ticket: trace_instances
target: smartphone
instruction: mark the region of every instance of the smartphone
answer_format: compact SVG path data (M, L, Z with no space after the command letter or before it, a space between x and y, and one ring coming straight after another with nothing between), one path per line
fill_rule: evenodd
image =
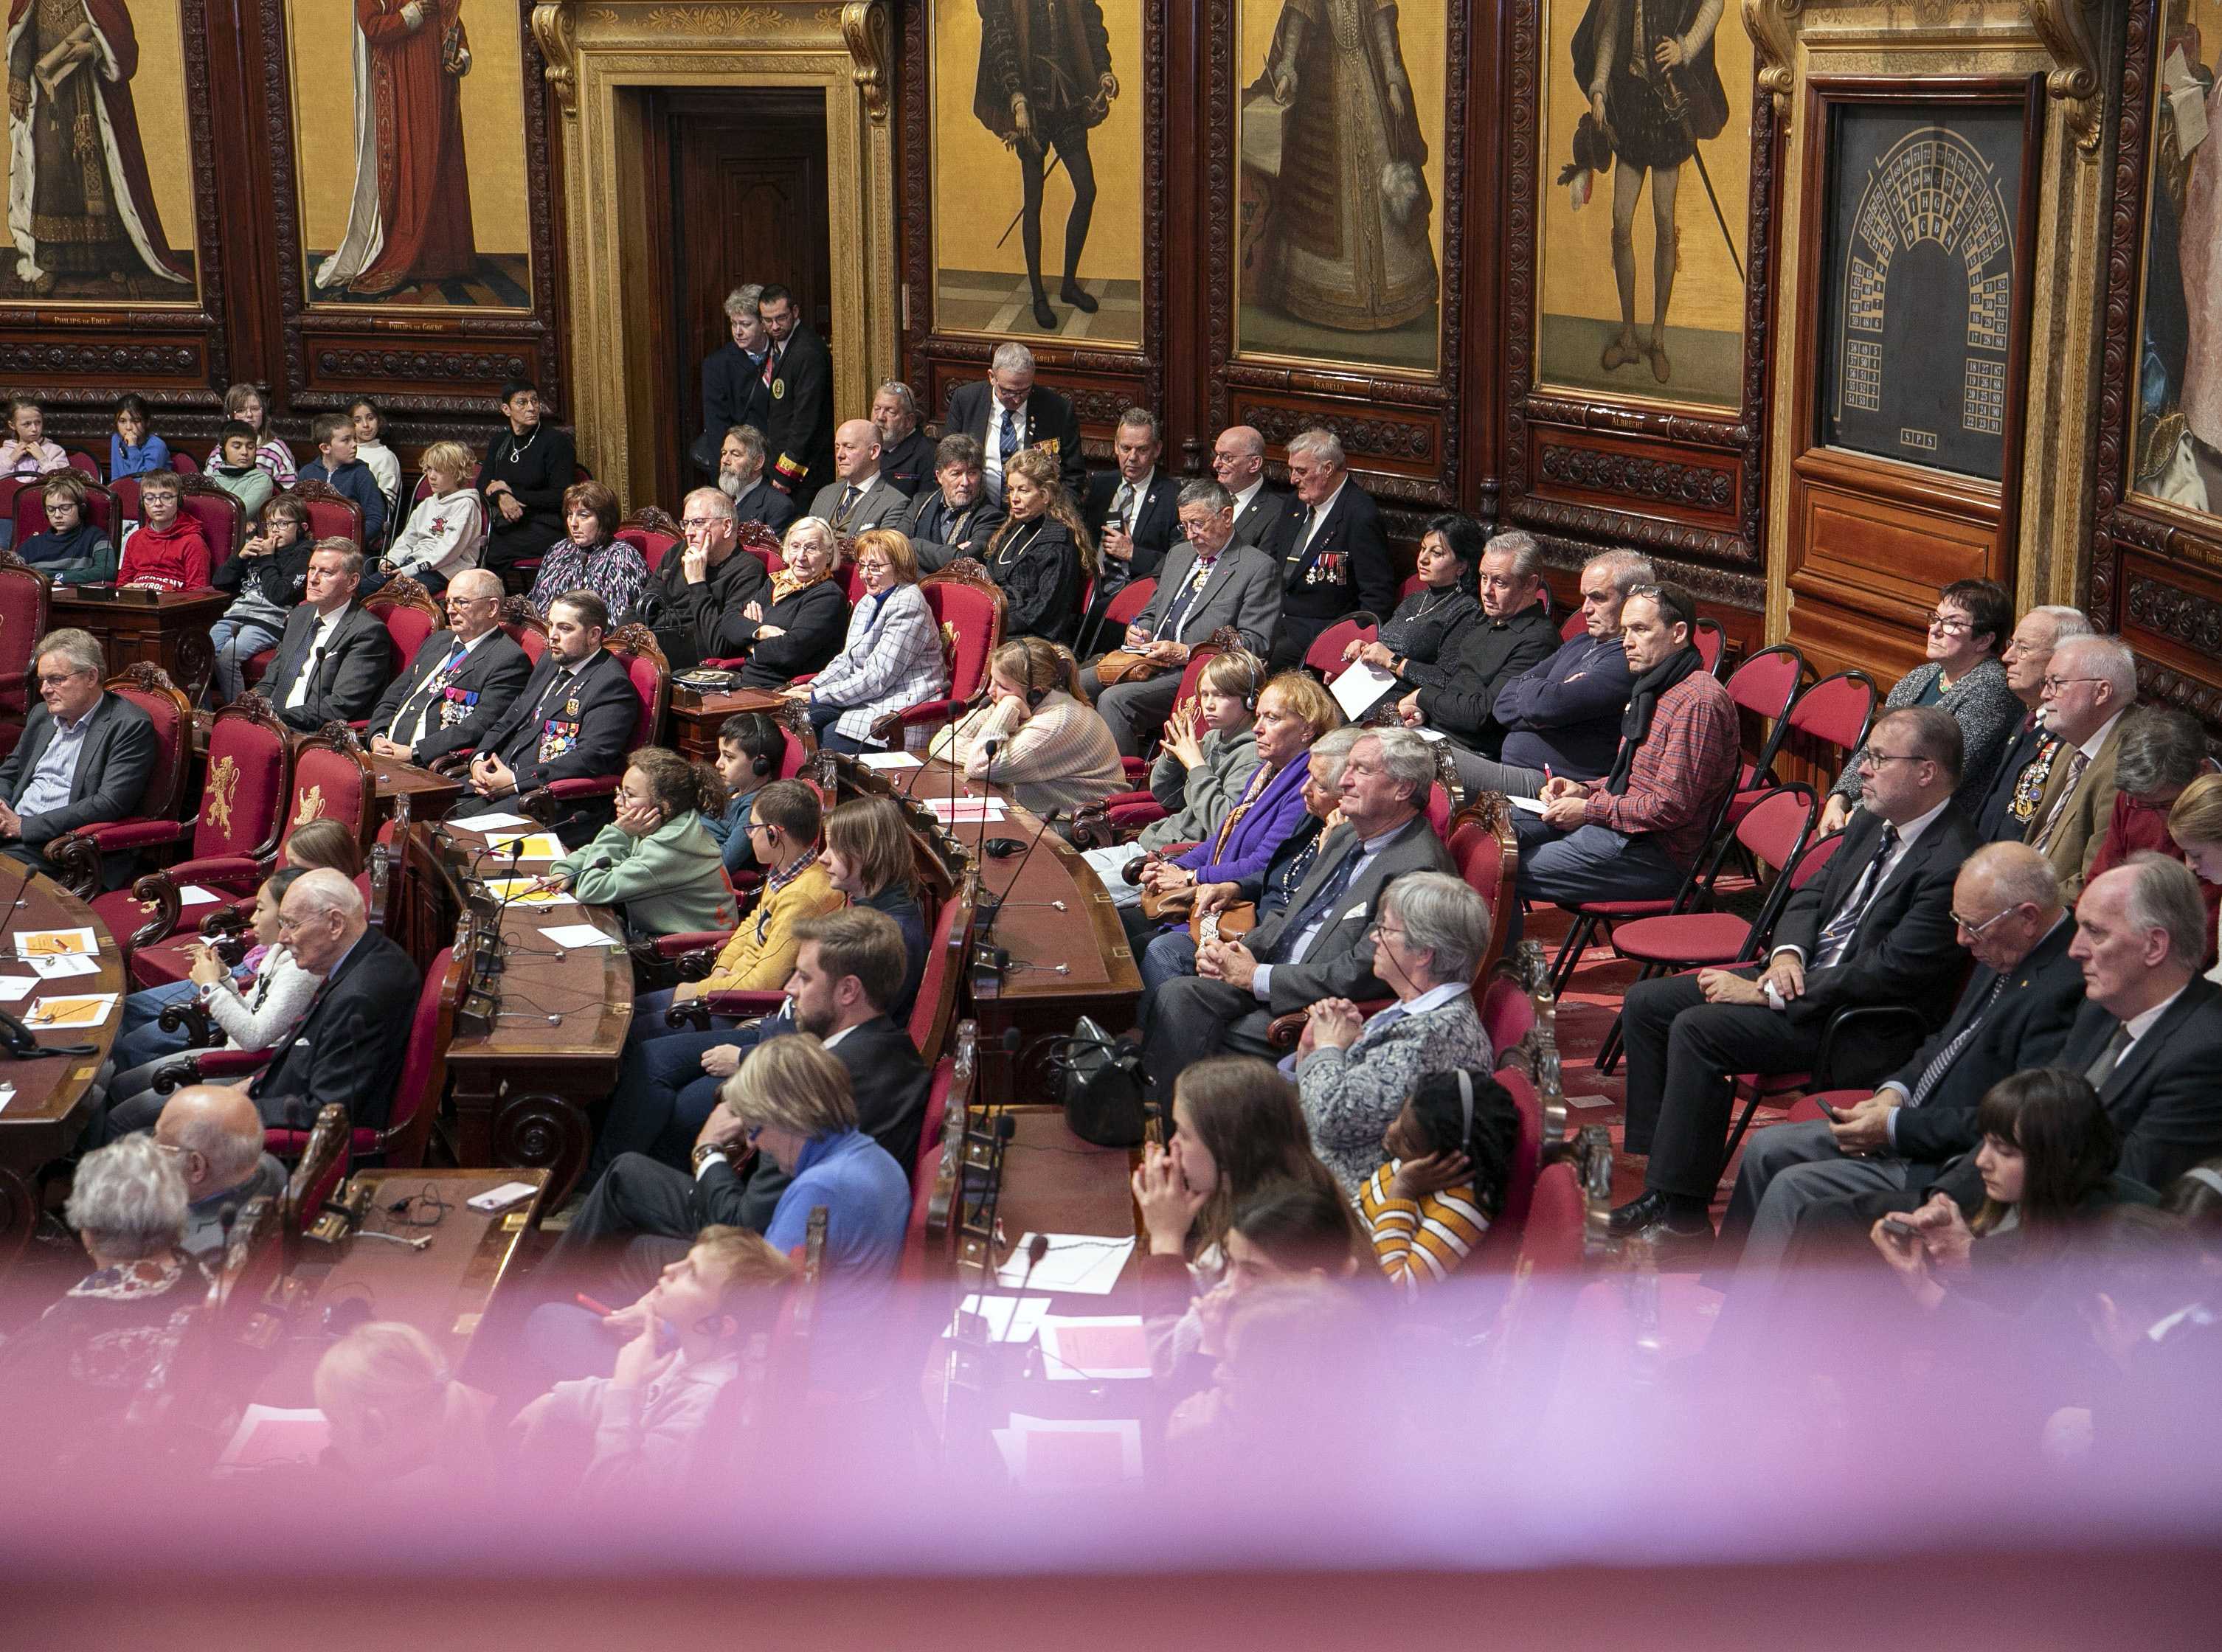
M1913 1224L1903 1217L1895 1216L1886 1216L1881 1219L1883 1227L1894 1236L1911 1242L1923 1238L1925 1230Z
M1846 1122L1848 1116L1830 1102L1816 1098L1816 1104L1828 1121L1839 1123Z

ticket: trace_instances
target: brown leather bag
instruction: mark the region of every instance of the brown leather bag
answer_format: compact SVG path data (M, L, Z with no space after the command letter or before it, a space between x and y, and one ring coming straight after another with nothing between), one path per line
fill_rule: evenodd
M1254 929L1258 921L1255 903L1244 902L1235 904L1214 913L1192 915L1189 921L1190 934L1199 945L1210 939L1233 940L1246 935Z
M1148 680L1174 668L1169 664L1152 660L1144 653L1120 649L1107 653L1099 658L1094 666L1099 685L1107 687L1125 682Z

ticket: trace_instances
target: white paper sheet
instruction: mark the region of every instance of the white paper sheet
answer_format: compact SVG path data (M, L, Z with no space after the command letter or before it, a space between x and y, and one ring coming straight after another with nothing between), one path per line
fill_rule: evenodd
M1049 1297L987 1296L970 1295L963 1298L959 1312L981 1315L988 1320L991 1341L1023 1343L1033 1340L1052 1303ZM953 1320L947 1334L955 1336L957 1329Z
M39 982L36 977L0 977L0 1002L16 1002L26 997Z
M1048 1234L1049 1248L1029 1274L1027 1253L1034 1235L1021 1235L1007 1261L998 1269L998 1284L1014 1288L1090 1294L1108 1294L1113 1288L1136 1243L1133 1236L1117 1239L1095 1235Z
M330 1440L330 1423L319 1408L284 1409L257 1403L249 1405L218 1462L218 1474L235 1474L273 1466L316 1463Z
M43 979L56 979L88 975L97 975L100 970L97 959L78 954L55 954L30 958L29 967Z
M188 885L179 891L180 906L190 906L200 904L219 903L223 898L217 892L200 886Z
M15 1086L11 1084L0 1084L0 1111L4 1111L5 1108L15 1100L16 1093Z
M88 926L70 929L21 932L15 938L17 957L23 959L67 954L97 954L99 949L96 933Z
M532 826L536 823L525 817L505 814L494 814L474 817L451 823L453 829L484 834L489 834Z
M954 799L929 797L920 798L944 823L972 823L982 821L998 821L1007 817L1005 804L1000 798L982 798L962 797Z
M1333 695L1348 719L1355 721L1378 702L1385 692L1400 685L1400 679L1391 673L1365 661L1356 661L1331 683Z
M119 994L110 993L42 998L22 1017L26 1025L32 1028L88 1029L102 1026L115 1011Z
M590 924L542 927L539 932L558 946L568 948L604 947L619 947L624 943Z
M923 767L921 760L907 752L890 752L863 753L857 759L863 766L875 769L900 770Z
M1152 1375L1143 1323L1139 1316L1077 1317L1047 1316L1041 1322L1040 1332L1045 1374L1052 1380L1090 1380L1146 1379Z

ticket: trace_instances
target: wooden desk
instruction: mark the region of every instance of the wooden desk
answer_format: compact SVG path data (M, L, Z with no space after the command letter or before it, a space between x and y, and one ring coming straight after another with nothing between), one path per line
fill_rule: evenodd
M509 948L499 984L501 1015L491 1034L454 1039L449 1053L453 1110L450 1148L461 1165L543 1167L549 1173L548 1202L559 1204L584 1167L592 1136L586 1110L611 1094L632 1014L634 979L621 926L608 910L571 903L549 906L511 906L503 916L503 933ZM590 923L620 943L609 947L559 949L541 931L543 928ZM452 855L469 843L524 835L515 829L493 833L452 824ZM521 872L543 869L546 860L524 860Z
M1060 1107L1023 1104L1007 1109L1016 1130L1005 1152L998 1217L1006 1237L1014 1246L1026 1231L1095 1235L1121 1239L1139 1235L1129 1180L1138 1155L1131 1149L1102 1148L1083 1141L1068 1128ZM1051 1311L1059 1315L1096 1316L1139 1313L1138 1262L1131 1257L1113 1292L1102 1296L1057 1292Z
M56 588L51 601L52 625L86 629L103 642L111 675L138 660L161 666L191 702L198 703L212 675L213 653L209 629L235 599L233 594L217 591L159 593L157 602L147 603L124 598L111 601L85 596L80 591Z
M718 729L729 716L748 711L777 712L786 702L778 691L766 689L743 689L724 693L699 694L675 683L668 707L673 746L689 759L714 760L718 754Z
M16 1093L0 1111L0 1257L9 1257L28 1237L38 1215L37 1176L41 1168L70 1153L86 1121L88 1091L120 1029L119 1007L99 1029L31 1029L42 1047L92 1044L96 1053L81 1056L0 1061L0 1082L13 1084ZM88 905L41 873L22 885L26 867L11 858L0 857L0 894L11 894L22 885L20 901L0 928L0 946L6 948L0 973L27 978L31 971L15 956L14 936L29 930L90 927L99 942L99 973L40 983L28 997L3 1006L22 1019L44 998L100 993L126 994L129 990L116 942Z
M410 818L412 823L442 820L462 793L462 782L459 777L444 776L401 760L373 754L371 760L377 776L375 803L380 822L393 817L397 798L406 793L410 798Z
M423 1252L377 1239L353 1238L344 1242L331 1262L304 1262L293 1277L313 1290L304 1317L351 1299L363 1301L373 1319L402 1321L424 1332L440 1349L449 1370L459 1370L524 1236L547 1209L548 1171L536 1169L380 1169L359 1172L355 1180L373 1187L367 1230L431 1240ZM311 1381L327 1342L320 1336L295 1336L254 1395L265 1405L298 1408L315 1405ZM469 1209L468 1199L507 1181L535 1181L543 1192L523 1204L489 1216ZM412 1227L386 1207L429 1186L449 1206L432 1227Z

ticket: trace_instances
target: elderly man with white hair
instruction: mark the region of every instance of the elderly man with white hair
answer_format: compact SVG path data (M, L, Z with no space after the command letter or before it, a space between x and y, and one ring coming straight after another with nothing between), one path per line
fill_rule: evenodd
M386 1124L411 1036L422 976L409 955L384 934L367 927L364 898L354 882L335 870L319 868L305 873L286 891L280 910L279 939L321 984L305 1017L268 1067L239 1085L267 1124L305 1130L326 1104L342 1104L354 1128L382 1129Z
M681 503L681 541L669 548L643 585L635 605L620 622L650 626L674 669L690 669L705 659L732 654L750 604L770 601L773 584L763 560L739 547L740 508L719 488L705 487L691 491Z
M1035 384L1035 359L1025 345L1006 341L993 353L988 382L962 385L951 395L943 435L967 435L982 442L986 497L1000 507L1004 501L1003 479L1007 462L1020 451L1036 447L1056 456L1066 495L1076 501L1086 497L1087 478L1078 418L1072 404L1062 395Z
M1371 496L1350 481L1346 454L1335 434L1316 427L1300 433L1288 445L1288 467L1296 491L1259 545L1277 562L1282 590L1282 630L1271 662L1274 671L1297 667L1315 639L1337 622L1361 610L1385 621L1397 607L1397 575L1390 558L1381 516Z
M454 574L443 592L449 627L428 637L400 674L389 685L367 720L373 753L426 766L455 752L472 750L507 711L530 676L533 662L499 625L505 591L499 574L474 567Z
M2023 841L2046 855L2061 876L2063 891L2071 899L2081 892L2112 814L2117 788L2115 775L2122 716L2137 702L2136 659L2130 648L2117 637L2089 635L2069 638L2056 646L2041 682L2039 716L2048 733L2063 743L2055 755L2045 786L2036 800Z

